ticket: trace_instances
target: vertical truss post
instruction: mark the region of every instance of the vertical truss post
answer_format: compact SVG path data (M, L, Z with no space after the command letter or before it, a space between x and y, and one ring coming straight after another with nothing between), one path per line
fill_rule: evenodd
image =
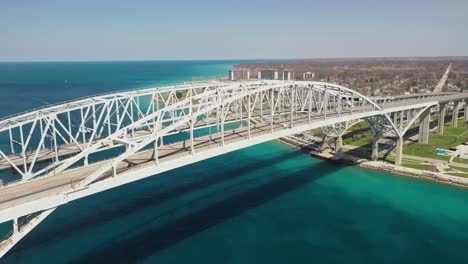
M249 93L248 96L248 102L247 106L248 124L247 123L248 127L248 139L252 138L251 137L251 97Z
M11 154L15 154L14 143L13 138L12 129L10 126L9 131L9 138L10 144Z
M224 134L225 126L225 108L223 104L221 106L221 125L220 123L221 127L221 145L223 146L225 145L224 136L225 132Z
M59 162L58 149L58 144L56 134L55 119L54 117L51 121L52 125L53 142L54 146L55 160L55 162Z
M13 236L16 236L19 232L19 227L18 218L14 218L13 221Z
M220 119L220 126L221 142L221 146L224 146L224 128L225 114L225 110L224 103L222 103L222 97L219 90L217 91L218 97L218 102L220 105L221 111L219 119ZM218 112L219 114L219 111Z
M112 176L115 177L117 176L117 164L115 163L113 163L112 169L113 173Z
M240 107L239 106L240 112L240 126L242 129L243 125L243 99L242 97L239 101Z
M135 105L134 97L132 97L128 99L131 100L130 107L130 122L133 123L134 121L134 103ZM132 127L131 132L132 136L134 136L134 131L135 133L134 127Z
M292 129L293 125L294 114L295 106L295 88L293 87L291 91L291 95L290 110L291 111L290 116L290 126Z
M25 174L27 170L27 165L25 149L24 140L23 131L23 127L21 124L19 127L20 135L21 153L21 154L23 161L23 167L25 171L24 170Z
M337 110L338 116L341 116L342 107L341 100L341 94L342 92L340 87L339 89L336 102L337 104Z
M260 121L259 119L260 123L263 123L263 109L264 93L262 92L260 92Z
M324 91L323 100L323 106L322 108L324 120L326 120L327 111L328 105L328 94L325 89Z
M86 133L85 125L86 121L85 123L85 118L83 114L83 108L80 108L81 122L80 128L82 136L82 140L84 145L86 144L86 137L85 133Z
M308 90L309 95L308 98L308 118L309 124L311 123L312 107L312 89L311 86Z
M116 112L115 110L116 114L116 130L115 128L116 132L120 127L119 125L120 121L120 110L119 103L119 99L116 99ZM123 104L122 102L120 105L122 106Z
M42 124L42 119L40 119L39 122L39 127L41 131L41 135L44 135L44 126ZM42 141L42 146L41 146L44 150L45 148L45 140ZM39 147L38 150L40 149Z
M274 90L272 87L271 91L270 106L270 129L272 134L273 132L273 125L274 109L274 104L275 106L274 99Z
M92 109L93 112L92 117L93 129L93 133L97 130L97 126L96 113L96 107L94 103L93 102ZM94 140L92 139L94 138L90 138L90 141Z
M111 129L111 115L112 103L108 103L110 104L107 104L107 109L106 118L107 128L108 132L107 135L111 135L112 134Z
M156 136L155 138L154 145L153 158L156 165L160 164L159 163L159 159L158 146L159 137Z
M190 144L191 154L193 155L195 154L194 145L194 123L193 108L193 104L192 100L193 92L191 88L189 91L189 99L190 97L189 106L190 124Z
M71 118L70 111L68 111L67 114L68 124L69 138L69 142L71 143L73 139L71 127Z

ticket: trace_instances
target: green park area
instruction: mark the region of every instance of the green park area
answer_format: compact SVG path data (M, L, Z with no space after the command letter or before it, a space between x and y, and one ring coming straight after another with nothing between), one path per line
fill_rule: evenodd
M451 118L447 118L444 128L444 135L438 135L436 130L432 131L430 135L428 144L421 144L416 141L408 142L405 145L403 149L403 154L438 160L448 161L451 156L439 155L435 153L436 149L448 149L463 144L464 142L468 142L468 122L466 122L462 119L459 119L457 128L452 127L451 122ZM368 122L364 121L353 125L344 136L343 134L343 144L350 146L361 147L371 149L372 134L369 128ZM419 161L407 159L403 159L402 166L410 168L429 170L433 170L433 165ZM370 153L365 153L356 149L357 150L344 151L356 156L370 158L366 156ZM418 132L419 126L414 124L408 131L406 135L414 135ZM311 133L319 137L323 137L323 132L319 129L315 129ZM383 161L394 163L394 159L391 155L383 157ZM468 160L458 158L454 158L453 162L463 163L468 164ZM463 172L467 174L468 172Z
M405 145L403 151L404 154L428 158L443 160L449 160L450 156L438 155L434 153L437 148L445 149L449 149L456 146L463 144L464 142L468 142L468 123L462 120L458 120L458 128L453 128L450 122L446 122L444 129L444 135L432 134L429 135L429 144L421 144L416 142L412 142ZM463 160L466 164L468 161ZM457 159L458 161L463 159Z
M464 168L455 166L451 166L449 167L453 170L459 171L458 172L454 172L446 173L453 176L468 177L468 168Z
M461 119L458 120L457 128L452 127L451 122L451 118L447 118L444 128L444 135L437 135L437 130L433 130L429 136L429 140L428 144L421 144L416 141L407 142L403 149L403 154L420 157L445 161L449 161L451 156L440 155L436 154L436 149L449 149L468 142L468 123ZM366 148L371 148L372 136L367 122L362 122L353 126L343 137L343 143L347 145ZM401 166L423 170L434 170L434 165L427 162L412 159L407 157L402 160ZM447 174L464 177L468 177L468 169L461 168L447 172ZM419 125L415 125L407 131L407 135L414 135L418 133ZM391 154L382 158L384 162L394 163L394 158ZM468 159L454 158L452 162L468 164ZM350 154L355 155L360 151L354 150L348 153ZM364 156L370 153L361 153L357 156Z
M347 131L343 136L343 144L355 146L360 147L366 147L371 148L372 136L369 129L369 124L365 120L354 125L350 128ZM315 136L322 137L325 135L321 129L315 129L310 132Z

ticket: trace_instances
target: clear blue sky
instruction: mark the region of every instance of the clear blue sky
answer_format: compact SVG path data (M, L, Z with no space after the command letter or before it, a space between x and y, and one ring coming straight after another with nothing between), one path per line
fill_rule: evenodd
M325 1L303 0L151 0L120 1L116 0L82 0L78 1L56 0L0 0L0 61L108 60L151 60L210 59L293 58L350 57L468 55L468 0L329 0Z

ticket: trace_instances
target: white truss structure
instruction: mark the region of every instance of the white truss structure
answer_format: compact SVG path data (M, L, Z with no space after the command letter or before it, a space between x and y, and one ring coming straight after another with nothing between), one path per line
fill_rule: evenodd
M383 120L375 123L382 130L401 138L424 111L441 103L467 98L467 94L444 93L404 96L388 98L368 98L351 89L331 83L286 81L252 81L246 82L198 83L106 94L47 107L0 120L0 169L9 175L2 177L3 185L0 189L0 222L13 221L13 232L0 245L0 258L4 254L57 207L70 201L169 170L235 150L296 133L323 127L332 134L340 135L358 120ZM15 191L26 189L36 190L19 197L14 195ZM17 222L29 215L34 216L22 225ZM55 183L56 187L47 189L47 183Z

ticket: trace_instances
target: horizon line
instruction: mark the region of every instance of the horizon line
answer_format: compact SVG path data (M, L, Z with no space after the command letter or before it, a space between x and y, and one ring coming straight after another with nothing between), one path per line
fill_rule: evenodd
M364 59L431 59L454 58L468 58L468 55L443 55L439 56L374 56L352 57L320 57L288 58L234 58L212 59L114 59L92 60L24 60L0 60L0 63L57 63L64 62L62 63L85 62L177 62L200 61L200 62L207 61L283 61L288 60L292 61L309 60L336 60L343 59L341 60Z

